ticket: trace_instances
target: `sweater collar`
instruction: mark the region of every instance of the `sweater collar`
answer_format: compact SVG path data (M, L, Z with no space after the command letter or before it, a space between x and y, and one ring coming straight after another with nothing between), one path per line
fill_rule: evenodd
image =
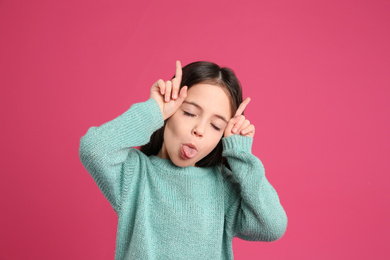
M156 166L156 168L160 169L160 171L169 173L170 174L176 174L197 175L204 175L209 174L213 171L212 170L211 168L197 167L192 166L184 167L180 167L175 165L171 160L167 159L163 159L157 156L153 155L152 154L149 158L152 164Z

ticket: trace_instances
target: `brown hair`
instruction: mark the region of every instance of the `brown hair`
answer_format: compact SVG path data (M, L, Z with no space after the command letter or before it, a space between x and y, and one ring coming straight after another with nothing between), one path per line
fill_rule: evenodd
M188 64L182 68L182 79L180 87L187 86L189 88L200 83L205 83L222 87L230 98L232 117L242 101L242 89L239 81L232 70L226 67L221 67L214 63L203 61L198 61ZM164 126L153 133L148 144L141 146L140 150L148 156L158 154L162 147L165 125ZM206 156L195 164L198 167L207 167L220 165L226 163L224 158L222 156L222 138L215 148Z

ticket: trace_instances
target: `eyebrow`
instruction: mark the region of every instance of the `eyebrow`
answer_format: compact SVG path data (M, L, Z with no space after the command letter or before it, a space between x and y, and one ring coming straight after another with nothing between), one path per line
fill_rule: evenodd
M201 110L203 110L201 106L194 102L188 101L183 101L183 103L189 104L194 106ZM219 118L227 123L229 122L221 115L215 114L214 116L218 117Z

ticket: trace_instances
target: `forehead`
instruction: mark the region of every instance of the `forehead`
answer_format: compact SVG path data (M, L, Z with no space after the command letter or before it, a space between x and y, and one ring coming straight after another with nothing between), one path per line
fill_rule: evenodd
M222 87L216 85L201 83L192 86L188 89L187 96L185 100L189 102L193 102L200 106L204 110L209 113L221 115L225 117L226 119L230 119L231 115L231 109L232 111L231 105L230 98Z

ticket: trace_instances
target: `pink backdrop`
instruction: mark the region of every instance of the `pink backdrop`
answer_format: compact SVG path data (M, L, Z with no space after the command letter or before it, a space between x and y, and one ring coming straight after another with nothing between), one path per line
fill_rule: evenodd
M278 192L289 219L288 231L281 240L272 243L249 242L234 238L234 259L389 259L390 253L385 247L389 242L389 193L390 71L390 1L305 0L245 1L102 1L91 0L53 1L47 0L21 1L1 0L0 5L0 86L1 139L0 226L0 259L113 259L116 229L116 215L80 162L78 156L79 139L91 125L99 125L121 114L133 103L147 100L152 82L173 76L175 59L180 59L185 64L197 60L208 60L234 68L244 87L244 96L253 97L246 114L256 126L254 153L263 160L268 178Z

